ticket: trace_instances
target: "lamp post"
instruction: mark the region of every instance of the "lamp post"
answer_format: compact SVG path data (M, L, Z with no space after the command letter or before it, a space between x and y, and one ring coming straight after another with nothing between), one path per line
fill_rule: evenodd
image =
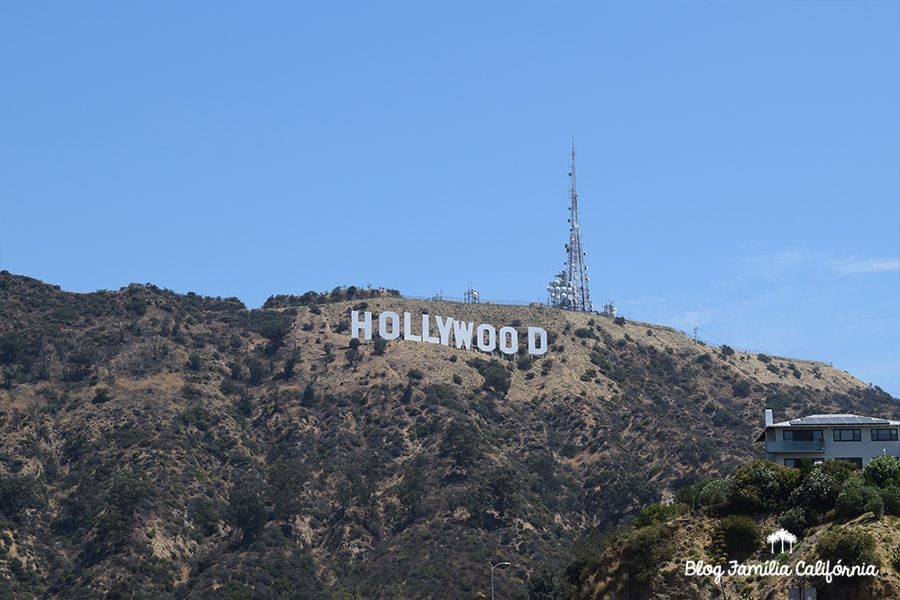
M491 565L491 600L494 600L494 569L498 567L511 565L511 563L506 561Z

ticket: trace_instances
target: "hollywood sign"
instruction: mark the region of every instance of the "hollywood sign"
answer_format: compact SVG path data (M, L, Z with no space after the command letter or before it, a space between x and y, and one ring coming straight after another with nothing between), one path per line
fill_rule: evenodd
M433 316L435 329L432 329L432 315L423 314L421 318L421 327L414 333L413 318L409 312L402 313L402 317L396 312L386 311L379 314L377 320L373 322L372 312L367 311L362 314L355 310L351 312L351 339L359 339L361 333L364 340L371 340L373 335L373 325L377 323L377 334L385 340L399 339L450 346L451 333L456 348L470 350L474 345L479 351L492 352L498 348L503 354L514 355L519 349L519 336L516 329L508 326L498 329L489 324L480 324L476 327L474 322L461 321L450 317ZM543 355L547 350L547 332L541 327L527 327L527 353L533 355Z

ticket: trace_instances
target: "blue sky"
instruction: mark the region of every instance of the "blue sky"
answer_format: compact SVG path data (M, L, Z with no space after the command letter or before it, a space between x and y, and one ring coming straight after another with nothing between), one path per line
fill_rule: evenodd
M900 5L893 2L680 2L89 2L5 3L0 6L0 115L0 268L80 291L116 289L134 282L214 296L236 296L256 308L271 294L329 290L340 285L391 287L407 295L460 297L470 283L488 300L546 301L545 285L562 267L567 230L569 151L575 137L581 222L595 306L612 299L625 317L676 327L714 343L785 356L826 361L900 397Z

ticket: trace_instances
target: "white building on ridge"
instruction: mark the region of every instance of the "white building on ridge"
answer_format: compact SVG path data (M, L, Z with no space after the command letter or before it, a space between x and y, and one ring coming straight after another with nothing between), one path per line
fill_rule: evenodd
M772 409L765 409L765 430L757 441L765 441L766 459L787 466L797 467L804 458L815 462L827 460L842 460L854 463L861 468L872 458L883 455L890 455L900 458L900 442L898 436L900 421L850 414L814 415L774 424Z

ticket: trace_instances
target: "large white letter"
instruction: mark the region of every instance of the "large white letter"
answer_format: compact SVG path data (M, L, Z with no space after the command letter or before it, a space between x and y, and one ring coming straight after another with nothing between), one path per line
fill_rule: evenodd
M411 333L411 316L409 312L403 312L404 320L404 332L403 339L411 341L422 341L421 335L415 335Z
M492 352L496 347L496 330L491 324L482 324L478 326L476 333L476 342L479 349L484 352ZM488 341L485 343L483 338L486 331L488 334Z
M534 355L543 355L547 350L547 333L543 328L537 327L528 327L528 353ZM540 340L540 345L536 346L536 340L539 336Z
M518 339L517 332L514 328L506 326L508 327L502 327L499 331L499 346L502 353L509 355L515 354L518 348ZM509 343L507 344L507 339Z
M454 319L453 323L455 343L458 349L465 347L466 350L471 349L471 340L473 333L474 322L461 322Z
M364 340L372 340L372 317L371 312L367 311L364 314L364 321L359 321L359 312L354 309L351 313L351 338L359 338L359 332L361 328L364 333Z
M447 318L447 322L444 322L441 316L435 316L440 337L440 343L443 345L449 345L449 336L451 329L452 318Z
M391 311L381 312L379 319L379 335L386 340L393 340L399 337L400 333L400 319L397 313ZM388 320L391 324L389 333L388 331Z
M422 315L422 340L429 343L438 344L440 341L438 337L430 336L429 333L429 315L426 313Z

